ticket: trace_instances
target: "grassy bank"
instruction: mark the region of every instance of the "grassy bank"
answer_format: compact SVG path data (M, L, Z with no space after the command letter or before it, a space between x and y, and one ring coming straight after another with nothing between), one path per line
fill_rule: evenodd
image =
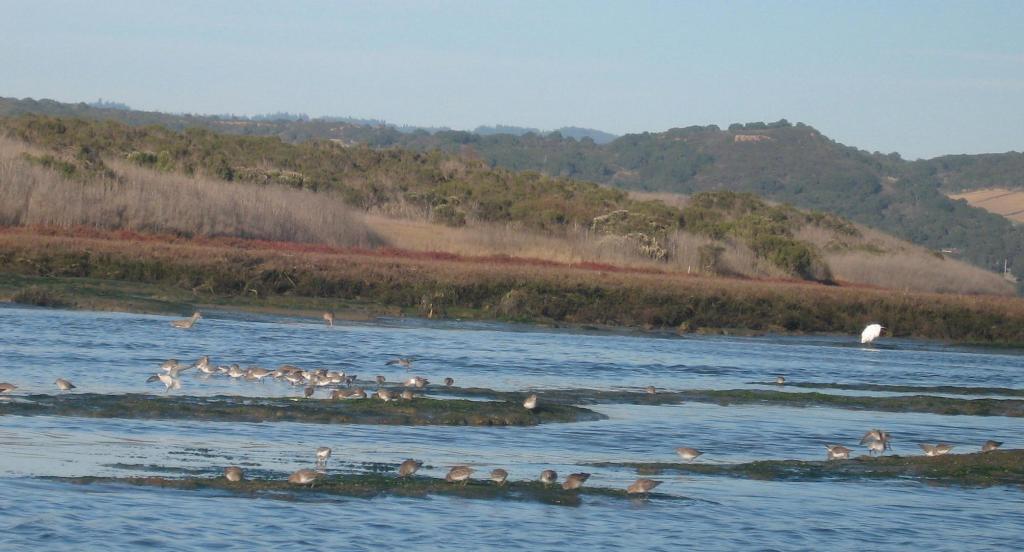
M1012 345L1024 345L1024 301L1015 298L904 293L860 287L845 287L786 281L756 281L698 277L595 265L578 266L503 257L467 257L387 250L372 250L226 239L187 240L179 238L91 230L86 236L8 228L0 233L0 273L8 282L21 281L59 293L62 300L75 305L124 301L125 308L160 301L181 305L220 304L253 308L323 308L353 306L374 311L390 311L432 317L479 318L531 322L671 329L686 332L729 330L763 332L828 332L858 334L866 323L879 321L895 335L955 341ZM135 289L142 295L117 297L122 284L155 286Z

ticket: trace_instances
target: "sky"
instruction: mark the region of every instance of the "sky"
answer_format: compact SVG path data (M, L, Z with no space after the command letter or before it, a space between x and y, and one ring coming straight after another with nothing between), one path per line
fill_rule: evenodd
M700 125L785 119L812 125L835 140L870 151L897 152L909 159L955 153L1024 151L1024 1L796 1L616 2L555 0L314 2L109 0L69 2L0 0L0 96L80 101L114 100L139 109L175 112L248 114L286 112L383 119L393 123L471 129L478 125L508 124L546 129L580 125L619 134Z

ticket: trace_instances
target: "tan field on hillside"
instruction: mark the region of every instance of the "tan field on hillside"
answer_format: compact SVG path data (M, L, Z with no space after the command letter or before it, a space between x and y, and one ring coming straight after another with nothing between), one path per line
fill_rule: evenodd
M1002 188L992 188L957 194L947 194L952 199L964 199L971 205L1005 217L1015 222L1020 223L1024 222L1024 189L1011 190Z

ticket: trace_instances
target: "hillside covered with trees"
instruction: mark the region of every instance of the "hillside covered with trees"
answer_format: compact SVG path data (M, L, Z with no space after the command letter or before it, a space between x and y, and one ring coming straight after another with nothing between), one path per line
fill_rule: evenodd
M458 131L402 131L393 126L357 124L324 119L234 119L100 108L47 101L1 99L0 115L35 113L117 120L132 125L160 125L171 129L204 128L221 133L276 137L291 144L323 139L346 145L364 145L374 149L398 147L423 152L441 151L456 155L463 163L478 160L493 167L607 184L629 190L664 191L685 194L716 190L750 192L774 201L842 215L856 222L874 227L934 250L955 249L965 260L991 270L1000 270L1006 258L1019 274L1024 266L1024 229L1003 218L946 196L947 192L996 186L1020 187L1024 154L963 155L909 162L894 154L871 153L837 143L810 126L786 122L737 124L724 129L713 125L623 136L604 144L557 134L481 134ZM309 185L318 186L315 170L307 175ZM352 193L373 195L373 189Z

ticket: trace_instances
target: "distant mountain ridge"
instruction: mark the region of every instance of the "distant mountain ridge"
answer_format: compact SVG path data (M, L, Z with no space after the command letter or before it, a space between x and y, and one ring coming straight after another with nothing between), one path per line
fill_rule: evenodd
M752 192L772 200L807 208L833 212L936 250L959 250L964 259L990 270L1001 270L1005 259L1017 274L1024 272L1024 229L1004 218L947 197L944 192L991 187L1024 187L1024 153L948 156L908 163L896 154L871 153L833 141L809 125L785 122L736 124L724 129L714 125L671 129L665 132L629 134L604 143L569 133L501 132L486 135L465 131L413 129L410 133L389 125L367 125L321 119L268 121L107 109L42 100L0 99L0 117L30 113L115 120L134 125L159 125L178 130L194 126L234 134L277 137L290 143L321 139L373 147L399 147L421 151L438 150L479 157L493 166L599 182L627 189L684 193L723 189ZM509 129L519 132L520 127L489 127L495 131Z

